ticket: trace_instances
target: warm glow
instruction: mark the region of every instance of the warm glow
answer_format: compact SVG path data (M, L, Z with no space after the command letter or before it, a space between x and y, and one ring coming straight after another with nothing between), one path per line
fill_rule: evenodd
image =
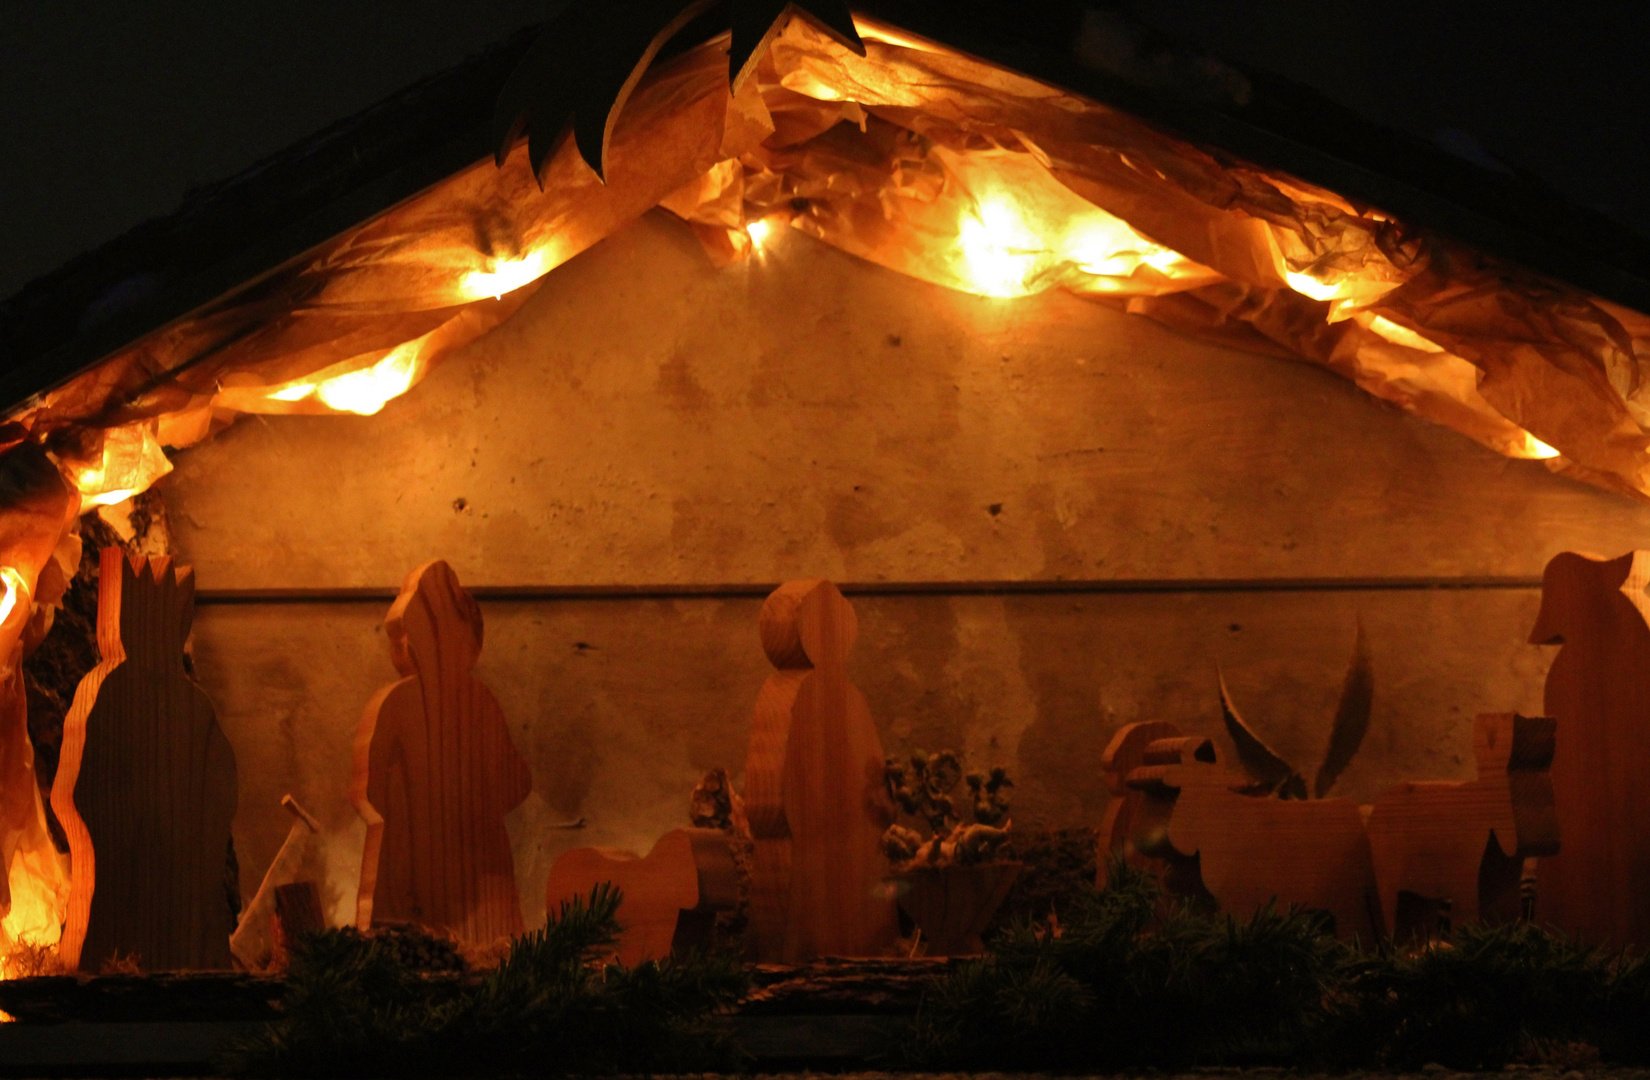
M418 342L407 342L393 350L372 366L362 370L339 375L323 381L313 388L316 396L324 405L334 410L362 415L373 415L380 411L388 401L406 392L411 386L417 372Z
M1288 271L1285 275L1288 285L1296 292L1315 300L1328 301L1337 299L1341 292L1337 285L1320 281L1302 272Z
M766 219L757 219L746 224L745 229L756 251L760 252L764 249L773 232L773 223Z
M1444 352L1443 347L1410 329L1379 315L1372 315L1367 322L1368 329L1388 341L1401 346L1431 353Z
M958 231L958 240L970 280L977 291L989 296L1010 297L1024 295L1045 248L1026 225L1013 202L1007 198L994 196L981 201L973 215L962 218Z
M3 582L5 591L3 598L0 598L0 625L3 625L16 606L20 592L24 591L22 576L12 567L0 567L0 582Z
M1524 453L1519 456L1535 460L1545 460L1555 458L1561 455L1560 451L1526 431L1524 435L1525 444Z
M309 396L316 390L316 383L299 383L268 395L271 399L281 401L297 401Z
M467 299L476 300L492 297L497 298L535 281L551 268L548 252L541 250L519 259L496 260L489 271L473 271L466 274L460 287Z
M81 494L83 508L110 506L123 502L146 489L173 468L156 437L156 426L153 421L105 430L100 460L91 466L80 462L61 462L66 477Z

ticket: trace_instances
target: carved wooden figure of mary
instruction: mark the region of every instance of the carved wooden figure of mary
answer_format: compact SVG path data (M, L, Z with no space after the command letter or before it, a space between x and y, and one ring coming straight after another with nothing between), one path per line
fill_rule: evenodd
M394 664L404 677L378 691L366 705L355 739L352 800L368 826L357 910L358 925L411 923L482 945L523 932L511 850L503 818L531 792L531 772L512 744L498 700L470 673L481 651L483 626L479 607L444 560L417 567L407 578L384 623Z

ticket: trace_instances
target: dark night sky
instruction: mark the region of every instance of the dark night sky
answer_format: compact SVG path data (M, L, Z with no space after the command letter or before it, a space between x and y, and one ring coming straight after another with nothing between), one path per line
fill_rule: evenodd
M167 0L7 0L0 12L0 296L146 218L170 212L190 185L217 180L546 15L552 0ZM1650 236L1650 201L1641 192L1650 168L1650 80L1650 4L1478 2L1374 3L1367 0L1121 0L1141 20L1243 66L1261 67L1310 85L1376 121L1410 130L1470 154L1474 147L1542 176L1569 194Z

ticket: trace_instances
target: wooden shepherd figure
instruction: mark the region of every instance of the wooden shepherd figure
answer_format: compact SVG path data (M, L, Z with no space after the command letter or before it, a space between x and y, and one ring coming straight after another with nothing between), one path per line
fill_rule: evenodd
M367 704L355 740L351 798L368 827L359 890L357 925L411 923L482 945L521 934L523 927L512 856L503 818L532 790L529 768L513 747L501 708L492 693L470 674L482 647L483 623L479 607L444 560L423 565L409 574L384 623L394 665L404 678L379 690Z
M147 971L231 968L229 938L234 927L224 882L237 796L235 754L217 722L210 699L184 672L183 649L193 617L194 583L190 567L174 567L169 557L129 558L112 546L101 551L97 632L102 662L81 681L65 720L61 756L50 800L70 843L72 885L60 956L67 967L95 971L116 956L135 960Z
M1547 675L1544 710L1557 724L1550 779L1558 825L1564 837L1561 852L1537 864L1536 918L1581 937L1585 944L1613 948L1650 947L1650 595L1650 552L1640 551L1607 561L1573 553L1558 554L1546 566L1541 607L1529 640L1534 644L1562 646Z
M879 841L893 815L883 782L884 754L864 697L849 681L845 665L858 629L853 609L830 581L806 580L785 583L765 600L759 620L763 649L777 670L765 683L756 702L746 768L746 809L755 843L750 900L752 947L758 961L795 963L822 956L884 956L897 939L897 910L884 882L890 872Z

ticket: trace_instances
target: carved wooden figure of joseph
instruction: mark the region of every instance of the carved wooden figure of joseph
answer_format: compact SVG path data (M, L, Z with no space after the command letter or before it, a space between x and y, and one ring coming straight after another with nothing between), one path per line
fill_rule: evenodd
M492 693L470 674L481 650L483 626L479 607L444 560L421 565L408 576L384 623L394 664L405 677L379 690L367 704L355 739L352 800L368 825L357 913L358 926L406 922L437 930L449 930L467 942L486 943L521 934L523 927L510 847L503 819L532 790L529 770L511 742L502 710Z

